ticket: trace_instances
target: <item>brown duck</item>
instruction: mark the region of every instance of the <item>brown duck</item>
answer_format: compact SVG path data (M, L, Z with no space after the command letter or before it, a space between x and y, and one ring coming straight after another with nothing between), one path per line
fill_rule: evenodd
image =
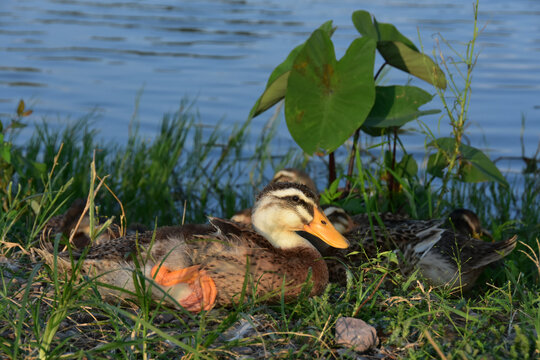
M83 260L83 273L89 276L97 276L100 282L134 292L133 272L136 268L134 258L138 261L145 276L153 279L152 297L157 300L162 299L170 305L183 307L192 312L211 309L215 305L228 305L237 300L248 274L250 287L248 293L254 292L259 296L268 296L270 300L279 299L283 285L285 301L295 300L308 278L313 284L310 295L320 294L328 282L327 266L316 249L307 239L316 237L336 248L346 248L348 244L344 237L336 231L318 206L318 198L307 186L291 183L276 183L268 185L258 196L253 211L253 229L228 220L211 218L208 225L190 225L160 228L156 231L109 240L89 248ZM58 265L65 271L72 270L68 252L58 254ZM105 296L126 297L128 293L101 286L99 291ZM53 253L46 242L41 254L49 265L53 263ZM82 254L74 252L75 259Z
M362 214L351 218L339 207L328 207L325 212L330 220L339 225L335 229L345 230L344 235L352 245L347 251L335 251L317 242L317 246L323 255L335 257L329 260L330 281L340 281L343 277L343 262L354 266L364 261L366 257L375 257L378 251L398 250L401 258L400 267L405 274L409 274L417 269L432 285L457 287L467 290L471 288L480 274L487 265L505 257L516 247L517 235L505 241L487 242L474 237L479 234L490 236L481 226L479 219L471 210L457 209L450 214L449 219L425 220L411 220L399 215L387 214L380 214L380 222L373 217L371 226L367 214ZM357 252L356 256L346 256L351 252Z

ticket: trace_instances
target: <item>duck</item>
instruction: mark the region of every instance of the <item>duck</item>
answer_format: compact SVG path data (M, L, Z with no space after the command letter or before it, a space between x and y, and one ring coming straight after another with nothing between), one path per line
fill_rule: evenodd
M246 284L251 287L246 290L268 301L278 301L283 296L285 301L291 301L297 298L308 279L311 285L310 296L321 294L328 282L328 268L321 255L308 239L317 238L335 248L347 248L348 242L332 225L320 208L318 198L306 185L293 183L280 182L268 184L257 196L252 215L252 227L247 227L230 220L210 217L208 223L165 227L135 235L123 236L93 245L83 251L59 252L57 263L60 271L70 272L72 264L82 261L81 272L88 277L96 276L101 283L107 285L98 287L101 294L106 298L124 298L135 289L133 272L137 270L137 265L144 276L152 281L151 295L154 300L162 300L168 305L195 313L211 310L215 305L226 306L238 301ZM48 265L54 264L54 254L48 241L38 251Z
M61 215L55 216L48 220L38 236L39 241L51 240L58 234L70 240L73 247L78 249L82 249L91 244L90 235L90 217L86 211L86 200L81 198L76 198L71 204L67 211ZM125 235L121 227L115 223L111 223L93 242L96 244ZM96 217L94 227L97 231L101 225L107 221L106 218Z
M276 183L285 182L302 184L308 187L315 195L319 194L315 183L311 177L305 172L299 169L295 168L285 168L276 172L273 177L270 183ZM233 221L249 226L251 225L252 208L246 208L235 213L231 218Z
M378 251L397 251L400 259L400 269L407 276L417 270L431 285L458 288L464 291L470 290L486 266L504 258L513 251L517 243L517 236L499 242L487 242L475 237L481 234L492 236L483 229L477 215L472 211L465 209L456 209L446 219L414 220L402 215L390 214L379 214L380 223L374 216L370 225L368 213L347 218L348 214L340 207L326 207L325 212L329 220L339 224L346 224L346 227L339 225L335 229L341 229L343 234L351 244L347 251L333 250L317 241L316 245L322 254L330 258L327 261L329 268L331 282L343 282L344 263L356 267L368 258L376 258Z

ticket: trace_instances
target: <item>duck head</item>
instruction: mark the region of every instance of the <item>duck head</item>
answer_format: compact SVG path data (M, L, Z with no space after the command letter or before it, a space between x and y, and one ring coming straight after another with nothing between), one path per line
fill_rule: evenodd
M290 249L298 247L314 247L309 240L316 238L335 248L348 248L348 242L334 227L319 207L318 198L307 186L295 183L278 182L269 184L258 196L252 212L252 223L255 230L266 238L277 249Z
M482 238L483 236L493 240L493 237L489 231L483 228L478 216L472 211L467 209L459 208L454 210L449 214L447 222L447 226L455 231L464 235L471 236L475 238Z

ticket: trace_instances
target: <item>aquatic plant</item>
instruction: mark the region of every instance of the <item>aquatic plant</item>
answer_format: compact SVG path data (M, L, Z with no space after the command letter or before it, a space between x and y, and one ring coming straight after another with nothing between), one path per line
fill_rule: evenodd
M437 109L421 111L420 107L430 102L434 96L416 86L406 85L378 86L376 82L383 69L387 66L404 71L433 85L444 100L447 81L443 71L436 62L422 52L392 24L380 23L368 12L360 10L352 13L352 21L361 36L353 40L342 59L336 60L334 48L331 37L335 30L331 21L326 22L313 32L306 42L293 49L284 62L277 66L269 77L266 88L251 110L250 117L257 116L284 98L285 105L285 118L292 137L307 155L330 153L329 184L335 179L335 167L333 152L353 135L353 140L349 155L348 178L346 191L350 190L350 178L353 172L356 149L361 131L369 136L387 136L388 151L385 162L388 169L387 179L390 193L397 192L400 183L393 174L400 168L408 168L408 175L414 175L418 167L414 158L408 155L398 138L400 130L404 125L422 116L439 113ZM461 140L470 93L470 77L475 60L474 46L478 32L476 21L476 8L473 38L469 44L464 61L467 66L465 88L459 95L456 107L444 102L446 111L454 130L453 137L432 138L428 146L437 150L429 159L426 171L434 177L442 178L446 185L450 177L467 182L496 181L507 186L506 180L490 159L479 149L463 144ZM374 71L376 52L385 60L378 70ZM396 146L399 141L404 154L400 162L396 158ZM454 94L459 92L455 79L451 75L450 84ZM457 108L457 118L452 110Z

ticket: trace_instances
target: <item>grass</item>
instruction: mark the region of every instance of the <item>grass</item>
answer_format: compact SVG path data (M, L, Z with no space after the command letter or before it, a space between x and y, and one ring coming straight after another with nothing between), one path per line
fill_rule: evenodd
M540 354L539 238L540 204L538 175L517 175L509 190L495 184L469 184L451 182L439 213L426 203L435 203L437 196L417 179L400 179L401 191L389 205L386 185L382 185L380 164L357 161L359 175L353 183L358 193L339 201L352 210L383 210L396 206L419 217L440 216L456 205L474 209L498 240L517 232L522 243L506 260L485 271L473 292L461 296L444 289L427 287L416 275L406 278L391 265L387 253L353 270L347 286L329 285L323 295L313 298L301 297L294 303L267 304L248 294L236 306L198 315L187 314L148 301L145 279L139 273L135 300L128 302L104 302L97 289L100 279L63 274L54 266L43 265L33 252L39 230L50 217L63 211L73 198L89 196L99 206L96 215L124 215L128 222L143 222L149 226L202 221L208 211L221 216L229 216L233 211L251 205L253 189L267 180L262 175L268 167L272 170L302 158L292 152L277 160L271 156L270 136L263 138L250 157L244 158L248 129L236 128L228 138L197 125L187 107L164 119L158 136L152 141L143 141L136 131L131 134L125 152L119 145L95 143L95 132L83 118L59 132L53 132L44 124L38 127L32 141L22 150L29 159L45 163L48 171L39 183L22 172L0 217L1 250L0 275L0 355L7 358L89 358L165 358L206 359L243 357L251 358L357 358L358 354L334 344L334 325L339 316L357 316L376 327L381 345L362 357L367 358L496 358L537 358ZM327 198L338 198L327 191ZM101 178L106 186L99 188Z

